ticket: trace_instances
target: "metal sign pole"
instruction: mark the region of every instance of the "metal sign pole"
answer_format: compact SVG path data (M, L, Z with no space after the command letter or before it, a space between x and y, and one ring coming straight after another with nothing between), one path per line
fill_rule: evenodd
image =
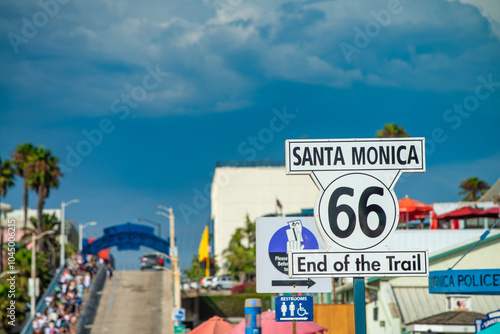
M365 296L365 292L364 277L355 277L354 280L354 302L355 324L355 334L366 334L366 319Z
M296 320L294 319L292 323L292 334L297 334L296 325ZM296 297L296 293L294 291L292 294L293 297ZM295 290L295 285L293 285L293 289Z

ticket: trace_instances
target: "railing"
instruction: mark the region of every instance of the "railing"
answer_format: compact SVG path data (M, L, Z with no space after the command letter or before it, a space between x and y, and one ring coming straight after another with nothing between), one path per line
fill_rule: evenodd
M45 292L39 300L36 306L34 314L38 312L42 313L46 310L47 306L45 302L45 298L50 294L54 294L53 293L58 281L60 278L63 272L64 267L60 267L57 272L54 276ZM30 334L32 331L32 327L33 317L30 316L30 317L25 324L20 334Z
M106 272L107 270L105 265L100 265L99 268L90 288L84 307L83 312L81 312L77 325L76 330L76 334L85 334L85 326L92 323L96 314L99 303L99 297L98 292L101 291L106 281L107 274Z

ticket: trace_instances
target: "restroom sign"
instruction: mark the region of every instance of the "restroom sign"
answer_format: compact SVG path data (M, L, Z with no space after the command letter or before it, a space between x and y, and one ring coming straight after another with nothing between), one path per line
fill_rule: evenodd
M313 321L313 296L279 296L275 298L275 321Z
M315 217L318 228L329 250L341 248L356 251L362 251L384 246L396 228L399 221L399 208L398 201L393 189L402 172L425 172L425 138L390 138L392 139L287 140L285 145L286 165L287 174L309 174L313 179L320 190L315 207Z

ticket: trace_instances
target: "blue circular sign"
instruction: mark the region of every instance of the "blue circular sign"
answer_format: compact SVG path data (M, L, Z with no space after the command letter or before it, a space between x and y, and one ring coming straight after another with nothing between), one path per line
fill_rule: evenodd
M284 226L275 232L270 241L268 250L271 261L275 268L284 274L288 275L288 266L287 243L289 240L287 234L287 230L291 230L289 226ZM312 232L308 229L302 226L302 239L301 246L303 246L303 249L320 249L316 238Z

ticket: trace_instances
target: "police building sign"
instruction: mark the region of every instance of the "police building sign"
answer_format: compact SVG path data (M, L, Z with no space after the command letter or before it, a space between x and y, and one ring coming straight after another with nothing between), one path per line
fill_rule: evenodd
M399 221L399 208L397 198L393 189L402 172L425 172L425 138L395 138L385 139L286 140L285 154L287 174L309 174L320 190L315 207L315 222L327 248L324 252L301 250L292 250L289 254L289 273L291 277L384 276L428 276L428 255L426 250L387 250L386 246Z
M429 293L455 294L477 294L500 295L500 269L474 269L470 270L455 270L433 271L429 272Z

